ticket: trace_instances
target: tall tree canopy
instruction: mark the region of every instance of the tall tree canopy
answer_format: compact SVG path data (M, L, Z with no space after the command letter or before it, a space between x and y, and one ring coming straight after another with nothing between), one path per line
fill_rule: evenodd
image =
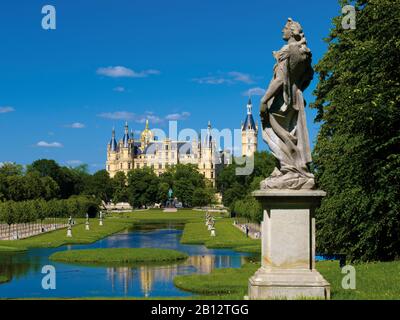
M328 51L316 67L320 80L315 92L316 100L313 106L318 109L317 121L322 123L313 157L317 180L320 188L327 191L328 195L317 213L318 230L317 239L319 251L347 253L353 260L387 260L399 257L400 253L400 48L400 2L391 0L364 0L356 2L356 30L344 30L341 25L343 17L339 16L333 19L334 27L326 41L329 45ZM341 1L342 6L350 3Z

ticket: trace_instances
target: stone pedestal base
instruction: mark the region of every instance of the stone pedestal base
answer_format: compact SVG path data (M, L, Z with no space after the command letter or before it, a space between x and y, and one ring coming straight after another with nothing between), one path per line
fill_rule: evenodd
M264 212L262 226L262 253L261 260L262 266L249 281L248 299L260 300L265 299L330 299L330 285L315 268L315 220L314 213L321 200L325 196L325 192L317 190L263 190L252 193L261 204Z
M272 269L260 268L249 281L249 294L248 298L251 300L259 300L282 299L292 300L293 299L321 299L325 300L330 299L330 285L321 275L317 270L302 270Z

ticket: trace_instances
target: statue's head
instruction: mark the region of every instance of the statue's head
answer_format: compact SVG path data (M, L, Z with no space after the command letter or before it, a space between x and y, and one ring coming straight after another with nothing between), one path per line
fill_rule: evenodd
M298 22L294 21L293 20L292 18L288 18L288 20L283 30L283 39L287 41L291 38L297 39L295 40L298 41L302 38L302 35L303 31L301 26Z

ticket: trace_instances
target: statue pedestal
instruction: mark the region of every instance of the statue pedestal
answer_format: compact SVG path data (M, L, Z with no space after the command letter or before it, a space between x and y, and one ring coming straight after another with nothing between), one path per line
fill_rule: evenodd
M300 299L305 298L330 299L330 285L315 268L315 224L314 211L326 193L318 190L260 190L252 194L261 203L264 213L264 220L262 224L262 266L249 281L248 299L254 300L273 299Z

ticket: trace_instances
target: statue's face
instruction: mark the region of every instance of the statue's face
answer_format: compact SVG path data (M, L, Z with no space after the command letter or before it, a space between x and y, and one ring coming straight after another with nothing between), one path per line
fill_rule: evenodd
M285 40L289 40L291 36L291 31L288 25L286 25L282 31L283 35L283 39Z

